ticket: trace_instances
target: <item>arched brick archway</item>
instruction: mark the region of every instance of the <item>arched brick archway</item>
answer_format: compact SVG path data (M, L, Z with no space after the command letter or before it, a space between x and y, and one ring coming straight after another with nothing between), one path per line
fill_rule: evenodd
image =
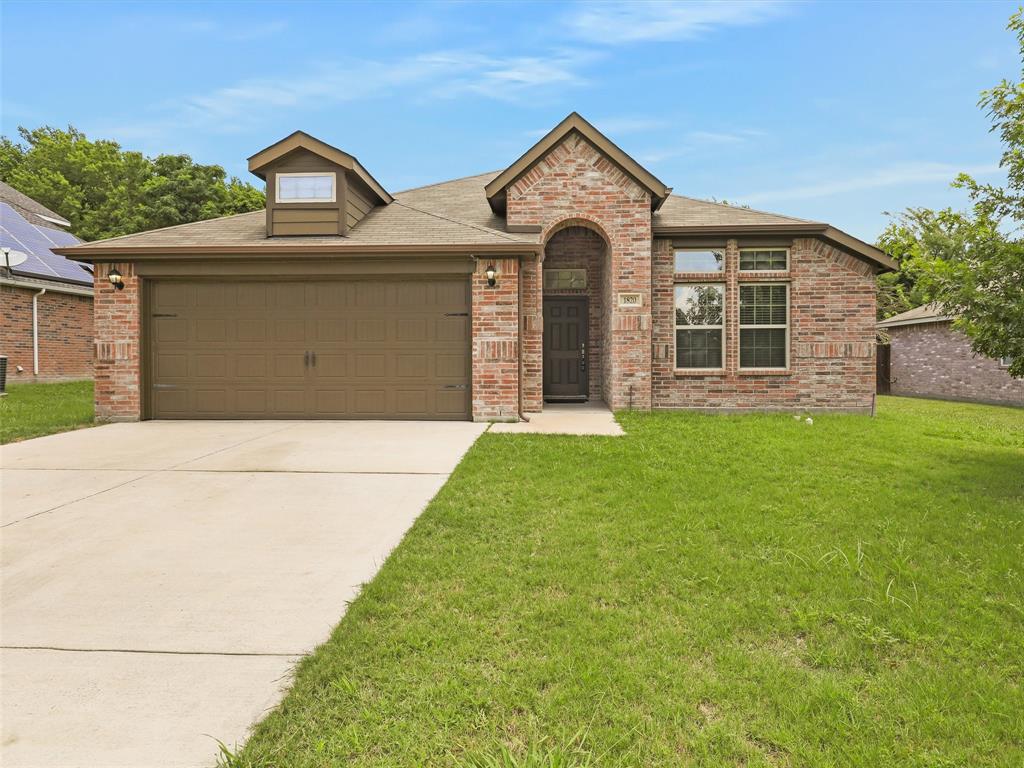
M603 355L601 391L606 402L614 409L630 407L648 409L651 404L651 277L652 241L650 193L620 169L579 134L570 134L529 171L507 187L506 218L508 225L540 227L541 239L547 246L561 231L579 226L599 234L607 246L602 277L602 329ZM521 279L522 346L520 359L521 407L525 413L543 410L543 259L523 264Z
M542 311L548 311L561 300L576 301L585 313L585 350L581 350L586 370L584 394L591 400L607 400L611 397L604 383L610 380L609 359L605 352L605 341L607 337L610 300L609 268L610 244L602 228L596 222L578 217L566 219L551 227L544 237L545 246L542 266L541 301ZM583 272L582 286L577 287L546 281L542 275L556 272L564 276L567 269L577 278ZM551 339L542 339L542 349L545 353ZM542 358L542 366L547 364Z

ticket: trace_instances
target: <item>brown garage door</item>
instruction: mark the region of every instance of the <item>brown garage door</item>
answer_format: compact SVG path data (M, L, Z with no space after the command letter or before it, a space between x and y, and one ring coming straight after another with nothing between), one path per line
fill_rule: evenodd
M469 283L464 279L362 280L303 282L212 282L158 281L149 283L147 301L149 415L154 418L334 418L467 419L470 412Z

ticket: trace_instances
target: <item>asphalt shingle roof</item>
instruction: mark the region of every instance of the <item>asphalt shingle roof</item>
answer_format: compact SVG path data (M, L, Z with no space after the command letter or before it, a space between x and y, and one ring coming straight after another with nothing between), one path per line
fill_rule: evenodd
M299 238L266 238L264 210L166 228L86 244L75 250L84 253L92 249L127 248L246 246L257 247L292 245L298 249L310 245L346 244L350 246L477 245L521 243L537 244L539 235L507 231L504 218L491 211L483 188L499 172L492 172L398 192L393 203L375 208L345 236L306 236ZM672 195L654 216L654 227L808 224L805 220Z

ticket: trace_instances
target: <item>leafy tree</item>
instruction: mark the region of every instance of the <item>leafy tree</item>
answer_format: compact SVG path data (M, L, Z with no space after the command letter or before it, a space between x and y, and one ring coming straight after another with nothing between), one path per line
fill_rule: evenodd
M909 304L918 305L934 300L947 314L958 317L954 324L971 338L973 351L991 357L1011 357L1010 374L1024 378L1024 242L1021 238L1024 221L1024 8L1012 16L1008 28L1016 33L1022 60L1022 79L1018 82L1005 81L982 93L979 103L992 118L992 131L999 133L1004 149L1000 164L1007 174L1007 187L981 183L966 174L959 175L953 186L966 190L971 200L971 209L963 212L912 208L899 215L884 232L879 243L900 261L900 274L880 283L880 295L886 290L885 302L897 287Z
M221 166L196 164L188 155L161 155L151 159L138 152L124 150L115 141L90 139L70 125L66 130L44 126L33 130L19 128L20 142L0 137L0 179L67 218L74 233L87 241L260 209L264 206L264 194L259 189L236 178L228 178Z

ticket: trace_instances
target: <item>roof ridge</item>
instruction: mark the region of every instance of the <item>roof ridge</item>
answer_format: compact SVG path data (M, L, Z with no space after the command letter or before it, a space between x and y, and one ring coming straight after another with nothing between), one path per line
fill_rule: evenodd
M800 218L774 212L737 205L728 204L710 200L673 193L668 197L674 197L724 208L731 210L749 211L749 212L778 217L810 224L824 224L825 222Z
M167 231L184 227L236 218L244 216L249 216L258 213L265 215L267 209L257 211L251 211L189 222L148 230L92 241L81 241L80 246L88 246L108 243L122 240L138 236Z
M468 222L456 219L433 212L424 210L400 201L396 199L394 203L406 208L412 210L452 223L482 232L500 237L513 242L523 242L507 233L504 233L494 229L484 227Z
M494 174L499 174L501 170L495 170L484 172L432 183L402 190L396 191L393 195L403 194L427 189L443 185Z

